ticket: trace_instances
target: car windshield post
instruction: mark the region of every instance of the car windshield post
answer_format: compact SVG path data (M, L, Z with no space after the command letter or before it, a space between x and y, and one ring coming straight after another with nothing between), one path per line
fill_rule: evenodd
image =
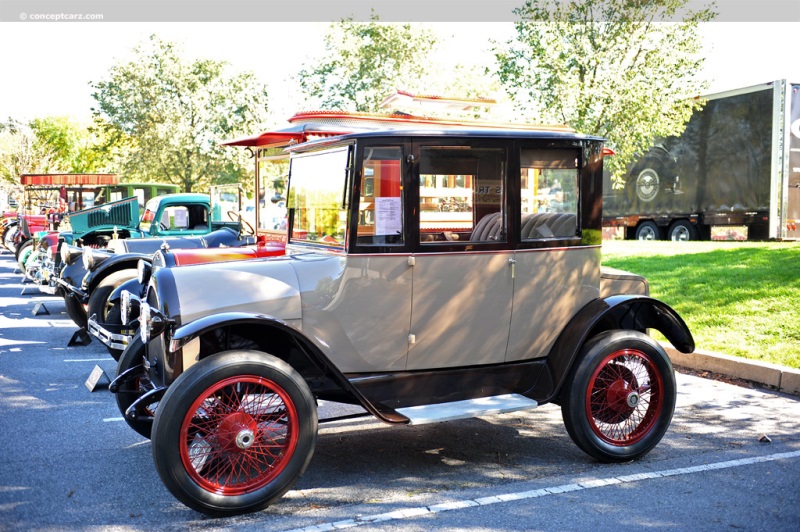
M293 210L292 225L290 241L311 243L336 247L344 247L346 243L347 213L347 190L349 171L350 148L346 146L329 150L292 156L290 171L289 208Z

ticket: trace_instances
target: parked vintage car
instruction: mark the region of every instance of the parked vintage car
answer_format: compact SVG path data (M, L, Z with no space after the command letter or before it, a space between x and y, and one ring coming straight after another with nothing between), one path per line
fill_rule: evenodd
M254 228L235 211L218 212L217 203L211 200L217 194L229 194L230 185L212 189L212 196L201 194L174 194L152 198L147 203L140 219L138 217L138 200L134 197L70 215L72 233L60 246L56 259L52 263L52 271L44 270L40 277L48 284L56 287L64 295L68 314L79 327L87 327L87 316L99 311L101 316L108 297L113 289L136 276L136 266L140 259L151 260L152 255L165 243L173 248L204 248L241 246L255 243ZM79 247L66 244L70 240L84 245ZM100 289L93 301L91 298L96 289ZM238 184L234 189L238 194Z
M643 457L661 440L671 421L677 395L673 368L662 347L646 334L649 327L660 331L679 351L692 352L694 338L679 315L666 304L648 296L646 280L633 274L600 270L603 140L564 130L431 130L425 131L375 131L349 134L291 147L288 251L283 257L169 267L166 250L153 270L144 299L126 292L121 310L123 322L138 307L139 333L122 353L111 389L131 428L152 439L154 464L163 482L177 499L193 509L216 516L261 510L289 490L309 465L318 433L317 399L356 404L385 423L399 425L428 423L531 408L550 402L560 404L566 428L576 444L593 458L614 463ZM557 203L547 196L559 188ZM458 209L438 208L456 202Z
M146 291L153 264L158 268L167 266L174 267L196 264L281 256L285 254L285 243L268 240L261 238L252 246L176 249L168 247L158 251L151 257L145 256L140 258L137 264L137 276L121 284L112 290L102 304L103 294L94 294L90 299L87 328L88 332L102 342L108 349L113 358L117 361L138 329L138 307L135 314L128 314L127 323L123 324L121 317L122 293L132 294L138 299L146 297Z

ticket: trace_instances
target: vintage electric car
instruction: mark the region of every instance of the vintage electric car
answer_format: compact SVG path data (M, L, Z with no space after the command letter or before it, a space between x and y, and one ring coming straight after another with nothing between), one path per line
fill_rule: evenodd
M640 458L659 442L672 420L677 388L671 363L661 346L646 334L649 327L660 331L679 351L692 352L695 343L682 318L666 304L649 297L645 279L625 272L600 271L603 141L566 130L388 130L348 134L292 147L288 195L289 238L284 257L169 267L167 251L158 254L144 299L126 292L122 307L123 321L138 306L139 333L123 352L111 389L130 426L151 440L156 469L168 489L187 506L214 516L262 510L290 489L308 466L315 447L318 426L317 399L356 404L385 423L399 425L428 423L532 408L551 401L560 404L567 430L577 445L596 460L616 462Z

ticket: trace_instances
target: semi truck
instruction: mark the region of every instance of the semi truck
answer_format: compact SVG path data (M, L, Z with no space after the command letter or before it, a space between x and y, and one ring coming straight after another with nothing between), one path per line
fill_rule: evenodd
M800 240L800 84L778 80L767 83L702 97L706 104L695 112L680 136L661 139L629 167L623 187L615 187L609 174L604 179L604 226L623 229L625 238L634 239L709 240L714 226L742 227L748 240Z

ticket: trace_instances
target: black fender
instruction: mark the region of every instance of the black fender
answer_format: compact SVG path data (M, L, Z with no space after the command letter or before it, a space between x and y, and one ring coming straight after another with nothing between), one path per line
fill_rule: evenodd
M56 282L65 290L65 293L71 294L78 298L83 303L88 302L88 294L81 289L82 282L86 274L86 270L83 266L82 261L79 259L63 266Z
M82 285L85 291L90 294L98 284L110 274L126 269L136 269L139 260L141 259L152 264L152 254L126 253L127 254L112 255L102 262L95 270L89 271L82 281Z
M686 353L694 352L695 344L691 332L677 312L668 305L656 299L641 295L616 295L611 297L594 300L581 309L562 331L549 353L547 361L547 370L542 375L534 388L528 395L541 402L549 402L558 396L571 369L585 343L591 338L604 331L620 329L644 332L649 328L655 329L662 333L677 350Z
M282 320L268 315L240 312L226 312L202 317L190 323L177 328L172 335L170 344L166 346L168 362L164 365L175 367L177 354L190 341L214 330L237 325L255 325L279 331L291 337L302 352L344 391L349 394L366 410L379 419L387 423L397 424L408 423L409 419L381 405L375 405L364 396L312 341L308 340L302 333Z
M133 278L121 284L114 289L109 297L108 302L118 305L123 291L127 291L136 296L141 298L145 287L139 282L137 278Z

